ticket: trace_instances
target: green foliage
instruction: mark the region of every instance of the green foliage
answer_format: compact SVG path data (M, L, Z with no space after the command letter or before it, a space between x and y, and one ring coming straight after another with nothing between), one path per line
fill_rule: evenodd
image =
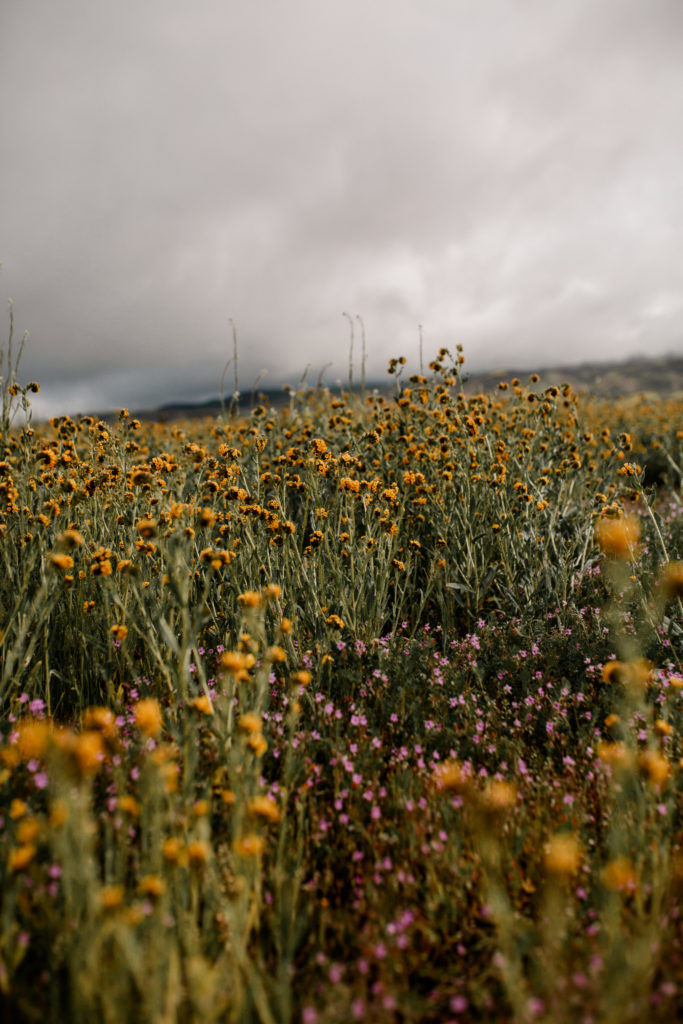
M670 1020L683 979L680 931L683 866L681 704L681 417L676 403L627 405L581 400L569 388L504 382L498 395L463 395L460 356L442 351L424 374L402 382L400 360L392 360L396 397L293 393L287 410L185 425L139 424L124 409L115 423L60 417L47 424L12 428L12 403L23 395L9 351L0 459L0 991L15 1020L290 1022L497 1020ZM642 438L672 467L655 491L644 485Z

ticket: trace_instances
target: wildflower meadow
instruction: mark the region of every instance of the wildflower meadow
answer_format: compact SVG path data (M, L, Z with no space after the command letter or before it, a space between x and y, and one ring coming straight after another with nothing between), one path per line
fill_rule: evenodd
M280 412L259 405L210 420L141 424L125 410L106 422L91 415L34 423L29 401L38 384L21 384L11 341L3 355L0 442L0 1021L282 1024L529 1022L670 1022L683 1008L683 586L681 498L683 420L680 396L604 400L578 395L563 382L537 391L538 379L504 380L492 394L465 393L462 350L442 351L423 372L408 375L402 358L389 363L391 391L300 388ZM646 483L655 455L658 479Z

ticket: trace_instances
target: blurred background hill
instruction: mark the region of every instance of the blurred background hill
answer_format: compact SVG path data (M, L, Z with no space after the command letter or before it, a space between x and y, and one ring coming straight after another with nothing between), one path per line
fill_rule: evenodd
M570 366L555 364L535 370L541 380L533 388L540 390L553 384L569 383L576 392L603 397L620 397L642 393L669 396L680 394L683 402L683 356L671 355L657 358L637 357L619 363L609 362L584 363ZM164 421L220 415L223 407L219 396L200 403L171 403L154 409L136 410L135 415L140 418ZM464 389L467 395L496 390L499 382L518 378L522 385L528 382L531 371L513 367L465 375ZM260 403L268 408L280 409L289 402L291 389L284 387L276 389L257 389L251 392L247 389L240 395L240 411L243 412ZM388 376L383 380L366 382L366 391L377 390L381 393L391 394L395 387L394 379ZM227 393L224 398L225 409L229 408L231 396ZM327 385L335 391L339 385Z

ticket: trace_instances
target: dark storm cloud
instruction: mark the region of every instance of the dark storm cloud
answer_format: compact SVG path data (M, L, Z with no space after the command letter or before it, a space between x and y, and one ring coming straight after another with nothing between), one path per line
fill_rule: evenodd
M390 355L416 355L419 323L424 325L425 352L462 340L472 367L619 357L641 349L660 353L679 347L683 296L683 194L681 169L683 112L682 9L677 0L477 0L368 0L237 3L121 0L116 4L6 0L0 20L0 85L4 99L0 230L1 292L15 301L17 326L31 331L23 370L43 384L38 410L148 404L214 394L232 347L229 317L238 324L242 390L265 368L270 385L296 381L308 362L313 376L331 359L327 378L345 377L349 328L341 313L362 314L368 338L369 374L381 375Z

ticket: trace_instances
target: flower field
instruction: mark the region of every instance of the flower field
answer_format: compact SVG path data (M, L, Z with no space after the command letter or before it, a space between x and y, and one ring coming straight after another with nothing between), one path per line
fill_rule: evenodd
M461 354L441 351L425 373L407 377L401 359L390 362L395 394L301 391L277 414L263 407L217 420L142 425L123 410L113 422L63 416L43 425L31 422L30 386L19 385L10 360L3 380L0 467L0 1021L283 1023L671 1021L683 1007L683 588L681 498L683 422L680 400L642 398L608 402L578 396L561 383L537 393L537 379L504 381L494 394L464 394Z

